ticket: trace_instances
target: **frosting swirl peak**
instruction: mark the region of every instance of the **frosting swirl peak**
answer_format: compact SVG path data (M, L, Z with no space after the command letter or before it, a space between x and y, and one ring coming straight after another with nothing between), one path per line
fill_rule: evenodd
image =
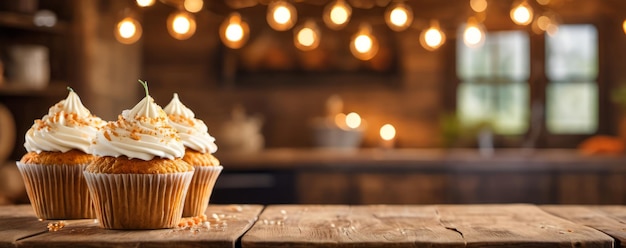
M49 109L48 114L37 120L26 133L24 146L28 152L35 152L39 153L43 151L62 152L66 152L72 149L76 149L88 153L90 145L96 134L97 130L106 123L98 117L92 115L88 109L83 105L78 95L72 89L68 88L70 91L66 99L60 101Z
M176 131L168 122L167 116L161 107L155 103L153 98L149 96L146 89L146 96L135 106L129 110L124 110L116 122L110 122L97 133L95 141L91 148L93 154L100 156L110 156L114 157L125 156L129 158L136 158L144 160L150 160L156 157L171 159L179 158L183 158L185 148Z
M218 149L215 143L215 138L208 133L208 128L203 121L195 118L194 112L184 105L179 99L178 94L174 93L173 97L169 104L164 109L170 121L170 124L177 130L180 137L186 147L202 153L215 153Z

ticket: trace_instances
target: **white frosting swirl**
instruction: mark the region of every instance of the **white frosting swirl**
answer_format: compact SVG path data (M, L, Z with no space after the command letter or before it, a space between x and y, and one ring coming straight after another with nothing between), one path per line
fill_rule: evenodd
M195 114L179 100L178 94L174 93L174 96L168 105L164 109L168 116L171 124L178 132L185 146L191 149L204 153L215 153L218 149L215 143L215 138L208 133L208 128L203 121L195 118Z
M171 159L180 158L184 156L185 148L178 135L175 129L170 126L166 115L162 108L155 103L153 98L148 95L134 107L129 110L124 110L116 122L109 122L102 130L97 133L95 141L91 148L92 153L99 156L110 156L114 157L125 156L129 158L136 158L144 160L150 160L156 157Z
M76 149L88 153L90 145L95 136L98 129L106 123L96 116L91 115L90 111L83 105L78 95L71 89L66 99L62 100L50 108L48 114L37 120L26 133L24 146L28 152L34 152L39 153L43 151L60 152L66 152L72 149Z

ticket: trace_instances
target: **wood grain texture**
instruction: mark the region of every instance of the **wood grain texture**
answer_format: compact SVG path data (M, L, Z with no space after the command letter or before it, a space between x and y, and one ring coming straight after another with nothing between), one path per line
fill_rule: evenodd
M2 206L0 213L0 247L15 247L15 242L20 239L34 235L46 232L48 231L47 226L48 221L40 221L35 217L35 213L30 205L21 205L17 206Z
M599 247L613 247L614 239L601 232L546 213L536 206L521 204L509 204L507 205L456 205L438 206L438 213L445 227L459 232L463 237L468 247Z
M463 239L457 232L445 228L437 219L436 208L432 206L371 205L367 206L324 205L275 205L267 207L251 230L242 237L242 247L383 247L414 247L419 246L444 247L463 246Z
M170 247L174 246L179 247L234 247L237 241L252 225L256 220L263 207L259 205L209 205L206 213L209 218L214 214L220 217L221 221L214 225L191 228L162 229L158 230L108 230L100 228L93 220L84 221L79 223L70 223L65 227L55 232L46 232L39 235L24 239L17 242L20 247Z
M549 205L545 206L540 206L543 210L554 215L562 217L578 224L584 225L601 231L611 236L616 239L616 247L622 247L626 248L626 206L575 206L569 205L565 206L561 205Z

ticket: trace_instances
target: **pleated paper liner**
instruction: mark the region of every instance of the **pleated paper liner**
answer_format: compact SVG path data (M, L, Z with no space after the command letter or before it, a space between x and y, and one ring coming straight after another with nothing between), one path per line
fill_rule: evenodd
M194 171L176 173L160 174L112 174L84 172L94 203L97 217L102 228L111 229L159 229L176 227L181 218L185 196L194 173Z
M32 206L38 218L43 219L76 219L95 218L95 213L90 197L89 190L83 175L83 171L86 165L51 165L25 164L18 161L16 163L24 181L26 190Z
M223 168L222 166L194 166L194 175L189 188L184 206L183 217L188 217L199 216L205 213L207 207L216 181Z

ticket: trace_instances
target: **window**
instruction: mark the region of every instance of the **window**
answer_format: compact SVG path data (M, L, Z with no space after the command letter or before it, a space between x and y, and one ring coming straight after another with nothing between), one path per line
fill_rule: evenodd
M470 128L482 125L490 125L497 134L523 134L528 128L528 108L529 90L527 81L529 77L529 41L528 34L522 31L489 32L483 46L476 48L468 48L461 39L457 41L457 73L461 81L457 93L457 116L463 128Z
M547 108L546 121L548 132L556 134L590 134L596 131L598 124L598 91L597 87L598 65L598 44L597 39L598 35L596 29L593 25L561 25L558 32L553 36L546 35L546 73L549 81L547 86L546 103Z
M462 128L470 128L485 124L490 125L496 134L505 135L523 135L529 130L530 120L530 102L544 103L546 135L586 135L595 133L599 125L598 108L599 104L598 75L598 35L596 27L587 23L578 25L559 25L559 31L554 35L536 36L532 39L545 39L545 58L541 58L539 53L532 55L530 51L530 38L527 31L504 31L487 33L484 45L477 48L468 48L461 39L457 39L457 74L460 80L457 90L457 117ZM532 61L545 60L545 68L530 72L531 57ZM545 100L541 98L543 94L531 95L529 80L533 72L533 92L537 92L538 88L545 91ZM544 77L534 73L545 73Z

